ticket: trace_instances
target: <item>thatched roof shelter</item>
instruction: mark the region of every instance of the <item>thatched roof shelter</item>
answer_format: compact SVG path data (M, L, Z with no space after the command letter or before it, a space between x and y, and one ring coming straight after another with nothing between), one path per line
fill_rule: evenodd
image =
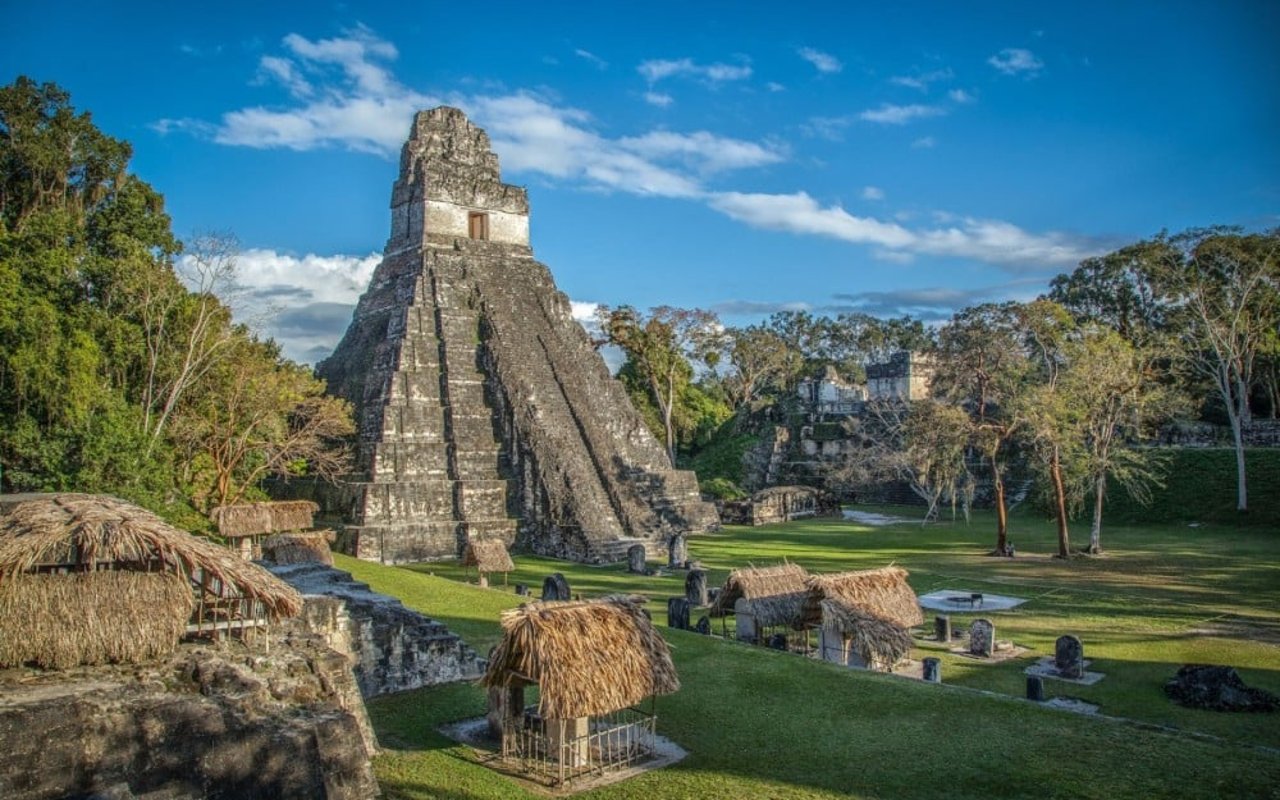
M823 620L823 601L833 601L856 611L861 615L875 617L905 629L922 624L924 620L917 596L907 582L908 573L904 568L891 566L877 569L811 576L806 583L806 596L799 621L800 625L815 625Z
M216 543L175 528L151 512L113 497L67 493L0 497L0 586L7 586L21 573L60 571L83 572L106 568L172 572L204 583L207 590L215 584L223 597L239 597L261 602L271 619L295 615L303 607L300 593L259 566L246 562Z
M463 566L475 566L480 573L502 572L507 573L515 570L515 566L504 543L500 539L471 540L465 548L462 562Z
M723 616L734 611L738 599L749 600L757 623L762 626L791 625L798 619L803 601L807 595L807 572L797 564L787 563L771 567L738 569L730 573L723 588L710 608L710 616Z
M607 714L630 706L649 696L676 692L680 686L667 644L641 608L642 598L610 597L587 601L531 602L501 614L502 640L495 649L481 683L487 687L508 687L537 684L540 692L539 710L544 719L572 719Z
M217 526L219 535L229 538L236 538L306 530L313 527L314 516L319 507L313 501L300 500L292 501L259 502L216 507L209 515Z
M832 632L843 642L842 652L846 650L855 653L862 664L871 669L888 670L910 653L913 646L911 634L907 629L894 623L834 600L822 600L820 605L823 616L823 628ZM828 654L824 653L823 657L829 659Z

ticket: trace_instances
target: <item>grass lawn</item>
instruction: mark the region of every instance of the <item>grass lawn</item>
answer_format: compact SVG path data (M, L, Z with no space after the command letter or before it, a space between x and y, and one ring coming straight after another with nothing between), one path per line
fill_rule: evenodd
M1040 708L1028 702L856 671L693 634L666 630L684 688L659 702L659 729L692 753L678 766L586 794L590 797L1237 797L1280 797L1280 716L1227 715L1181 709L1164 698L1160 685L1184 662L1236 665L1247 682L1280 693L1280 531L1267 527L1115 527L1104 531L1105 557L1061 562L1044 556L1054 550L1052 526L1035 519L1015 518L1010 532L1020 556L1012 560L983 556L994 538L989 518L979 514L972 524L865 526L832 519L758 528L735 528L690 540L691 556L702 561L716 586L732 567L790 559L817 573L896 563L908 569L917 594L940 588L962 588L1029 598L1017 611L990 614L1000 637L1032 649L1024 660L984 666L921 643L915 656L939 655L946 684L1021 696L1026 662L1052 652L1053 640L1063 632L1079 635L1104 680L1090 688L1046 680L1047 691L1098 703L1103 714L1178 728L1178 733ZM465 760L462 749L433 731L441 723L483 714L483 695L471 685L422 690L374 700L369 707L385 749L375 766L388 797L498 798L526 796L515 784ZM445 622L483 654L498 638L497 614L519 600L509 590L464 586L462 568L447 563L391 568L340 558L338 563L375 587ZM583 596L623 591L647 593L656 621L665 622L665 598L683 593L683 577L631 577L621 565L604 569L519 555L511 581L528 583L536 593L544 576L559 570ZM971 615L952 615L963 625Z

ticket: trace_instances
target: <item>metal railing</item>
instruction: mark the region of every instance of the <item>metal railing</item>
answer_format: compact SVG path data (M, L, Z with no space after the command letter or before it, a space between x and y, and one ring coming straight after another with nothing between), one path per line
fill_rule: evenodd
M625 768L649 758L656 753L655 715L634 708L627 708L603 716L587 718L585 726L579 720L545 720L531 712L506 720L503 727L502 758L517 763L526 775L558 786L585 775L596 775Z

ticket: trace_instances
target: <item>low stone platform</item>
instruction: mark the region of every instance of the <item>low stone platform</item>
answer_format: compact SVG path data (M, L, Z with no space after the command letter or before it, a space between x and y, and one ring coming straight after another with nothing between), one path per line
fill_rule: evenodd
M1087 671L1087 667L1093 662L1087 659L1082 662L1086 670L1081 678L1070 678L1061 674L1056 666L1054 657L1046 656L1024 670L1025 674L1037 676L1080 685L1093 685L1105 677L1104 673Z
M371 591L368 585L355 580L350 573L316 562L281 566L266 565L270 571L306 595L321 595L341 599L346 615L333 614L325 618L308 619L309 628L320 633L342 626L349 627L354 674L362 695L366 698L388 693L477 678L483 673L484 661L474 650L442 623L405 607L398 599Z
M920 606L927 609L955 613L985 613L1011 610L1025 603L1027 599L975 591L970 589L943 589L934 591L919 597ZM981 600L972 599L974 595L981 595Z

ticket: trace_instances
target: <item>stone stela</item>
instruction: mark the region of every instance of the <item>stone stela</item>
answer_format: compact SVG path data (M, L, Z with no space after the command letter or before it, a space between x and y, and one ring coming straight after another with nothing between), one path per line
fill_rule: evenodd
M457 557L471 538L494 538L534 553L594 563L624 561L629 546L640 543L658 559L672 537L719 527L714 506L701 500L693 472L675 470L572 314L568 298L557 290L548 268L534 259L529 243L529 204L525 188L504 184L487 134L457 109L442 107L416 114L391 197L391 233L383 256L336 352L316 367L332 392L353 402L360 430L356 472L328 506L349 513L346 548L362 559L394 563Z

